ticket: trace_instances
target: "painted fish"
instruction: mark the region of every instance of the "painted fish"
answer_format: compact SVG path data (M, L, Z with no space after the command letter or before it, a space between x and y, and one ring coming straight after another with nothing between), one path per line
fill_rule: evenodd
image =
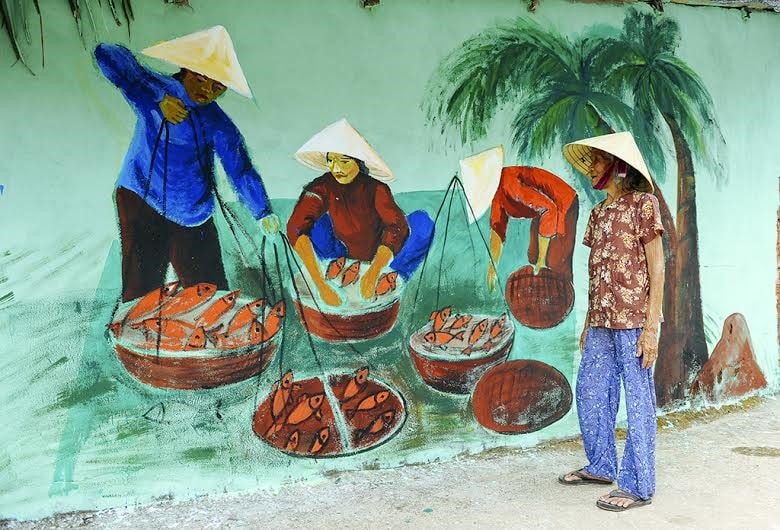
M449 318L451 313L451 305L446 307L432 313L430 318L433 322L433 327L434 331L441 331Z
M366 366L359 369L350 381L346 384L342 397L342 401L345 401L353 397L364 388L369 374L369 368Z
M232 349L259 343L263 341L264 334L265 332L261 323L254 320L247 330L240 330L232 335L227 333L211 333L207 335L209 339L218 349Z
M299 431L295 430L289 437L287 441L285 446L285 450L289 451L293 451L298 448L299 438Z
M325 427L318 432L313 442L309 452L312 453L317 453L322 450L322 449L328 441L330 437L330 427Z
M293 425L296 425L308 419L313 415L318 412L324 400L324 394L317 394L311 397L307 397L305 393L301 398L297 406L292 410L285 423Z
M184 289L165 302L160 308L155 315L156 317L169 318L192 310L207 302L213 297L216 292L216 285L209 283L200 283Z
M229 322L226 332L227 334L231 334L247 325L255 319L257 315L262 315L266 304L266 298L261 298L247 304L238 311Z
M424 335L425 341L434 346L443 346L447 344L453 340L463 340L465 331L461 331L456 334L453 334L445 332L430 332Z
M127 322L132 322L150 313L159 307L173 296L178 288L180 282L176 281L167 284L146 294L132 307L123 320Z
M342 277L342 281L341 284L343 288L358 281L361 263L360 261L356 261L347 268Z
M271 401L272 403L272 417L276 420L282 412L289 401L293 382L293 372L289 369L282 377L281 379L273 384L272 391L273 396Z
M263 325L263 333L260 342L268 341L276 335L281 327L285 314L285 306L284 301L280 301L274 306L262 325Z
M449 326L448 330L454 330L459 329L467 325L472 319L472 315L458 315L455 319L452 325Z
M326 277L331 280L334 280L342 271L346 262L346 258L343 256L335 260L331 261L327 268L326 273Z
M219 319L234 307L240 294L240 290L235 290L221 297L214 302L195 319L195 326L208 328L213 326Z
M189 322L173 319L164 319L152 317L130 325L132 328L141 330L146 334L147 338L153 335L160 335L165 338L178 339L183 339L189 337L192 333L195 326Z
M391 272L380 276L376 289L375 293L377 297L388 293L396 289L396 283L398 274L395 270Z
M468 340L469 346L462 352L466 355L470 355L474 349L474 345L481 339L487 329L488 323L488 319L484 319L478 323L472 331Z
M353 409L344 409L345 413L349 414L351 419L357 412L371 410L388 399L390 393L387 391L380 391L365 398Z
M206 335L205 328L201 327L197 327L188 338L186 344L184 348L186 350L195 350L204 349L206 346Z
M395 416L395 412L391 410L383 413L374 420L368 427L357 434L357 439L359 440L371 434L376 434L380 432L391 424Z
M490 330L490 336L484 346L485 351L489 352L492 348L493 344L493 340L502 332L504 324L506 323L506 314L503 314L499 319L495 321Z

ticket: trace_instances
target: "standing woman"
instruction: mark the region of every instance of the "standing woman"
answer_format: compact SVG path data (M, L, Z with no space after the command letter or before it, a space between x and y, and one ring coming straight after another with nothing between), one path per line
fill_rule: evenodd
M565 146L564 155L572 165L590 179L593 188L606 192L607 197L592 210L582 243L591 248L589 260L589 304L580 344L582 355L576 386L577 409L588 465L558 478L565 485L610 484L617 478L618 488L597 501L598 507L612 512L650 504L655 490L655 464L656 404L652 368L657 356L659 325L663 320L661 312L664 280L664 265L661 235L663 231L658 203L647 167L631 134L624 132L578 141ZM622 462L618 471L614 429L619 403L621 378L625 388L628 431Z

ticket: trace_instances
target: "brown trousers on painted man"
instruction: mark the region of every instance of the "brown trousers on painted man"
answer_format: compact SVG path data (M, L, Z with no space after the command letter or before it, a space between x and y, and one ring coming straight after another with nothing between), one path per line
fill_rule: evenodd
M166 219L143 201L137 194L124 188L117 188L115 196L118 214L122 255L122 300L128 301L142 296L164 284L167 265L171 264L182 286L187 287L202 282L215 283L220 290L228 290L216 228L212 218L197 227L184 227Z

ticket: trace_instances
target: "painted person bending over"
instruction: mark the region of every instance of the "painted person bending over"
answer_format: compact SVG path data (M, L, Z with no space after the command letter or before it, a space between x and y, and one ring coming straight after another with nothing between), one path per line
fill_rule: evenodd
M572 165L590 179L593 187L606 193L607 197L592 210L582 243L590 247L589 268L589 304L580 343L582 354L576 385L577 410L588 466L558 477L564 485L610 484L617 478L618 488L598 499L597 506L605 510L620 511L649 504L655 492L655 465L656 403L652 367L657 357L664 279L664 261L661 235L663 231L658 200L652 193L653 187L646 165L631 134L624 132L574 142L564 147L564 154ZM615 443L615 422L619 404L621 378L625 389L628 430L625 449L619 470Z

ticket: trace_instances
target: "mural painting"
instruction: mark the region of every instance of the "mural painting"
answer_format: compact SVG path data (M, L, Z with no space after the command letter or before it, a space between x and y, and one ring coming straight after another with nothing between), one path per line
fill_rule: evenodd
M660 354L655 372L656 392L659 406L668 405L686 396L689 385L708 359L700 294L694 160L698 160L720 175L723 138L718 127L711 98L699 75L675 55L680 39L679 25L672 19L629 9L621 32L604 32L602 27L573 41L524 18L486 30L467 41L444 60L431 81L425 105L430 122L456 131L464 143L484 137L498 109L510 103L516 112L512 121L513 143L521 160L537 159L549 156L559 145L576 139L623 130L631 130L650 161L654 175L663 176L665 168L663 146L655 132L661 123L666 125L673 141L677 170L677 213L674 217L659 187L655 186L664 226L669 227L664 237L666 276L663 306L664 324L661 329ZM578 181L578 185L590 205L595 203L592 189Z
M0 486L16 516L91 507L206 491L242 490L335 471L405 465L503 446L524 446L577 433L575 393L581 321L577 308L588 306L587 278L580 279L584 221L602 198L583 175L564 164L563 145L579 139L630 130L647 160L661 216L666 274L659 353L654 379L658 407L732 399L773 386L771 376L762 369L745 316L737 312L726 318L716 345L701 295L697 175L726 184L726 147L711 94L700 75L679 56L680 27L673 18L634 8L625 10L623 26L588 26L575 39L525 16L488 23L461 42L447 41L414 88L409 140L388 134L385 124L343 102L321 113L303 112L281 125L263 121L281 101L255 60L252 38L221 26L188 26L191 32L155 27L121 45L113 37L86 47L92 54L85 86L105 92L96 121L130 123L121 135L123 159L110 168L119 175L112 189L116 226L87 299L52 301L43 334L29 346L47 353L26 368L9 361L9 374L21 374L45 400L36 400L21 421L26 432L39 423L47 444L22 471L15 467L16 449L0 449L0 467L46 490ZM26 311L17 321L35 322L41 312L0 291L0 309ZM358 91L368 91L374 65L364 64L355 76ZM677 164L675 201L664 196L669 163ZM12 52L29 68L23 41L14 33ZM0 191L5 205L18 193L4 178ZM0 284L7 264L19 258L9 253L0 258ZM508 132L495 126L498 119L511 114ZM128 8L131 2L108 1L106 9ZM132 10L115 19L130 28ZM428 169L428 158L440 161L435 171ZM280 181L291 191L272 193ZM266 151L291 163L280 166ZM7 21L19 14L4 8Z

